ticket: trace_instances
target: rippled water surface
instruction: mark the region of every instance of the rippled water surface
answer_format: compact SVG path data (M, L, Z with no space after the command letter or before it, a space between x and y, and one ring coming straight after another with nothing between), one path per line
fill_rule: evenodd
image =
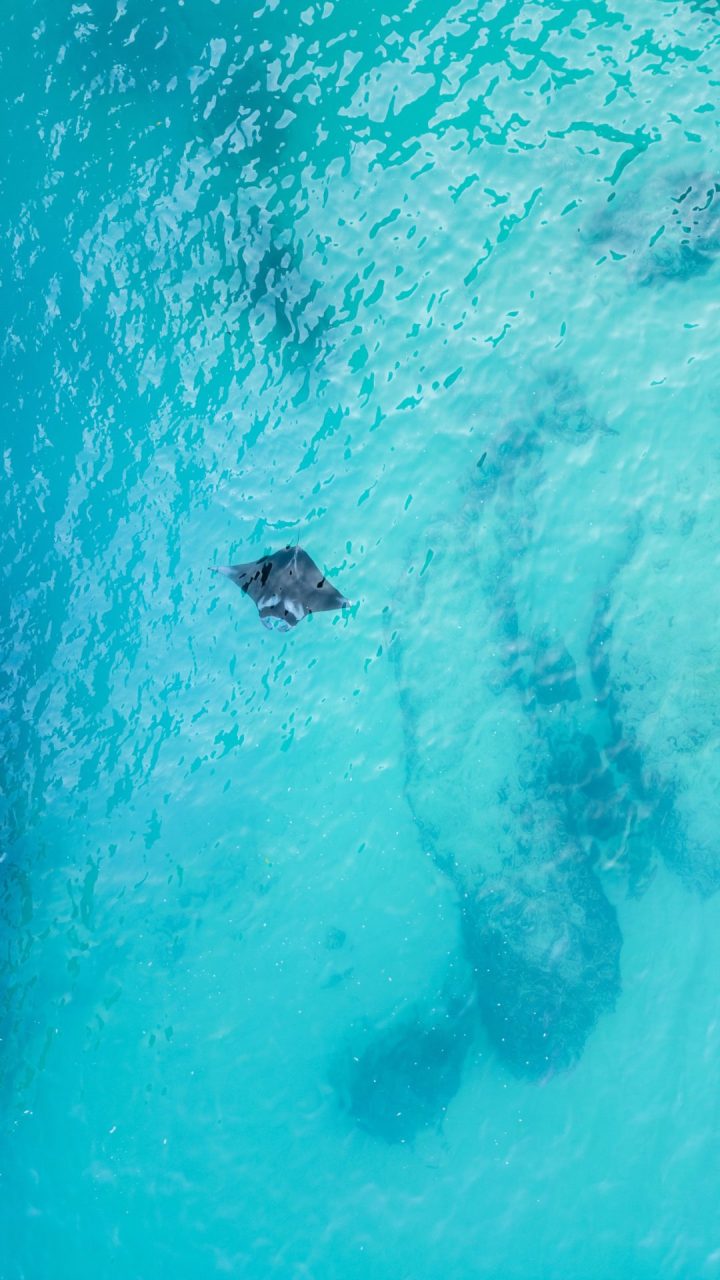
M240 5L239 0L28 0L7 5L0 40L4 163L0 179L2 351L2 844L0 860L0 1280L190 1280L223 1274L260 1280L696 1280L719 1275L720 904L718 373L720 20L714 2L411 4ZM298 541L352 602L350 610L312 616L287 634L263 631L253 604L209 566L253 559Z

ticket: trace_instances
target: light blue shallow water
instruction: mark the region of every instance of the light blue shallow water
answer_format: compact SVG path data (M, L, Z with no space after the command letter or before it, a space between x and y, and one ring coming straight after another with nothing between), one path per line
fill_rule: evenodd
M7 8L2 35L2 420L3 836L0 871L0 1280L189 1280L211 1276L324 1280L699 1280L720 1274L719 1198L720 912L718 647L718 370L720 28L715 4L641 0L626 11L610 4L300 5L92 0L66 7L30 0ZM315 615L286 635L263 631L252 603L208 566L254 559L297 539L354 603L348 614Z

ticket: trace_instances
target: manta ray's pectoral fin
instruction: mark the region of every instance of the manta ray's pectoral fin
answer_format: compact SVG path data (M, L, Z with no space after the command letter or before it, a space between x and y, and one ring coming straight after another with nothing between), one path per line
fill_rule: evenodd
M259 581L261 571L256 563L249 563L230 566L212 566L215 572L221 573L232 581L245 592L251 594L250 589L254 581Z
M304 594L304 603L307 612L323 612L342 609L350 607L350 603L327 579L323 578L308 586Z

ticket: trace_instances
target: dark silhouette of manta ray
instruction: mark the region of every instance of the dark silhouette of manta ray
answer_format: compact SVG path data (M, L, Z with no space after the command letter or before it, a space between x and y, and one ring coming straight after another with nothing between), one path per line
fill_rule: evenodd
M349 606L349 602L327 579L308 554L298 546L286 548L253 562L228 566L219 566L214 570L227 576L241 588L255 603L264 626L272 627L271 618L279 619L280 629L288 629L297 625L307 614L341 609Z

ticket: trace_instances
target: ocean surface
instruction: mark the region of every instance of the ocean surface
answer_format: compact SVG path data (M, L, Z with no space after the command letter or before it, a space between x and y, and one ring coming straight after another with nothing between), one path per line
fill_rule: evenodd
M703 1280L720 1275L720 373L720 13L714 0L374 4L338 0L242 5L236 0L9 0L0 32L2 565L0 941L0 1280ZM210 567L253 559L299 543L353 604L283 632L263 630L254 603Z

